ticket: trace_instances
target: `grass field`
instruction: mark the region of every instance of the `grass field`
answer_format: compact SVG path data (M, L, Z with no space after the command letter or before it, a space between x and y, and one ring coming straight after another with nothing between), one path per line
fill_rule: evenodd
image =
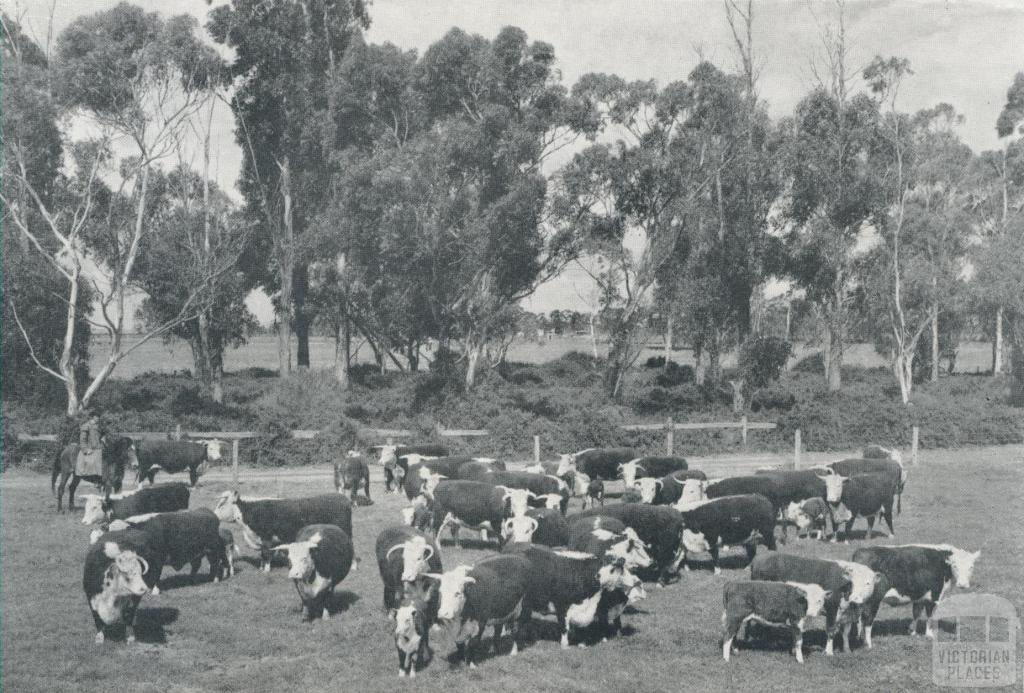
M187 343L177 340L167 343L153 339L134 351L119 364L112 377L125 380L147 371L170 372L191 369L193 364L191 351ZM507 354L508 361L540 363L556 359L570 351L592 353L592 345L588 336L560 336L541 343L524 340L514 341ZM259 335L250 339L248 343L236 349L229 349L225 356L226 371L237 371L252 367L277 369L277 344L275 336ZM991 368L991 348L989 344L971 342L961 345L957 363L957 372L970 373ZM845 364L853 366L875 367L885 365L884 361L869 344L854 344L847 347ZM334 342L332 338L315 337L310 339L311 364L314 369L331 368L334 357ZM100 371L107 354L107 340L96 338L90 349L90 370L94 373ZM693 364L693 354L688 348L674 351L673 359L682 364ZM369 347L364 347L355 354L356 362L372 362L372 354ZM648 356L663 355L663 348L647 348L640 359L641 364ZM796 358L801 358L818 350L797 346ZM726 356L722 363L727 367L734 365L734 358ZM599 353L603 355L607 346L603 341L599 346ZM133 343L129 337L126 343L129 348ZM296 345L293 339L293 359Z
M624 617L627 635L587 649L560 650L552 617L540 619L542 637L513 658L504 655L485 660L477 671L451 665L446 658L455 650L448 635L434 634L435 659L414 682L399 680L388 620L381 614L381 585L371 547L380 528L398 521L402 500L383 494L374 468L374 505L355 509L354 540L363 565L337 587L333 619L301 624L296 594L281 567L263 575L250 562L236 561L240 573L223 583L190 585L187 574L165 569L162 595L144 597L139 614L138 643L130 646L117 640L94 646L92 621L82 592L81 573L88 532L77 514L57 515L45 476L16 470L2 476L3 690L17 693L63 691L393 691L607 691L735 690L740 691L923 690L931 688L931 642L905 635L911 609L883 607L875 628L875 649L824 657L822 623L811 624L804 666L796 664L783 639L762 649L744 649L726 665L718 648L723 582L748 575L733 553L722 576L714 577L709 569L688 573L664 590L651 588L638 613ZM902 515L895 518L899 542L949 543L983 552L974 572L974 591L1003 595L1019 608L1024 607L1024 495L1024 467L1020 447L923 452L921 467L912 469ZM262 474L243 477L242 494L300 496L329 490L327 470ZM865 540L854 540L850 546L791 541L786 551L845 559ZM211 506L228 482L220 471L203 479L191 506ZM463 550L443 545L446 568L485 556L484 549ZM873 544L894 543L888 538L875 538Z

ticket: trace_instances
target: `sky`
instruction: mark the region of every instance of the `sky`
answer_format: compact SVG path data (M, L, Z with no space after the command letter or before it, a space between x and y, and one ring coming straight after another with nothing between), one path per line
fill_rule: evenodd
M389 42L421 53L453 26L491 38L505 25L522 27L532 39L552 43L564 84L571 86L581 75L591 72L615 73L627 79L655 79L660 85L685 78L702 56L729 70L736 65L732 41L721 0L423 0L374 0L369 9L373 22L366 36L370 42ZM1024 0L847 0L847 38L853 68L863 67L876 55L907 57L915 73L902 88L899 108L911 111L948 101L966 118L960 135L976 151L999 147L994 124L1016 71L1024 71ZM800 98L816 84L811 66L820 52L820 28L834 18L833 4L825 0L755 0L754 47L760 69L759 92L774 118L790 114ZM113 7L117 0L0 0L0 8L24 19L31 34L44 40L51 3L56 34L76 16ZM555 308L586 310L592 288L583 269L570 267L565 274L544 286L525 304L526 309L548 311ZM242 155L234 141L232 116L225 109L216 115L212 140L217 178L224 189L234 189ZM204 0L136 0L135 5L166 14L190 13L203 24L211 6ZM249 305L264 322L271 313L266 297L253 296Z

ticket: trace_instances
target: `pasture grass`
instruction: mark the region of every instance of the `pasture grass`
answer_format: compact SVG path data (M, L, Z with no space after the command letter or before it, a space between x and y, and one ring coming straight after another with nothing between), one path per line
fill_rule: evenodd
M252 562L255 553L244 547L236 576L218 585L204 581L192 586L185 573L165 569L162 595L142 599L136 645L113 640L94 646L92 621L82 592L81 575L89 528L80 524L80 514L57 515L44 476L17 469L4 474L0 484L2 510L3 690L22 693L60 691L319 691L323 690L476 692L481 690L556 691L801 690L931 690L931 642L905 635L911 609L883 607L875 628L875 649L823 656L823 622L813 622L805 639L805 664L800 666L788 652L785 637L742 650L728 665L720 659L722 584L749 575L733 553L721 577L707 569L690 572L664 590L652 586L638 613L624 616L627 635L584 649L560 650L552 617L534 618L543 636L516 656L488 657L476 671L447 661L455 648L448 634L432 634L435 658L414 682L399 679L389 622L382 614L380 581L373 554L374 539L381 528L398 521L404 498L383 495L378 467L373 468L374 505L354 509L354 542L363 564L337 587L332 620L301 623L297 596L282 567L263 575ZM947 543L983 551L974 574L973 590L1003 595L1020 609L1024 604L1024 506L1021 449L1007 447L923 452L921 466L911 470L902 516L895 518L898 542ZM260 472L243 476L242 494L302 496L331 490L329 475ZM847 558L867 541L857 538L848 545L792 540L784 550L815 556ZM210 474L193 494L192 507L211 506L228 484L223 474ZM458 548L446 542L441 547L446 568L480 559L488 550ZM879 536L871 544L895 543Z

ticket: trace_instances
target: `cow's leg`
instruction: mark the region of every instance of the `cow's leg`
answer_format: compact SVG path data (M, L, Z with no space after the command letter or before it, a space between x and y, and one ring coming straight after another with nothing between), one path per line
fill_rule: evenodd
M201 565L202 557L198 557L190 560L190 577L193 583L195 582L197 574Z
M747 555L748 565L752 562L756 555L757 547L756 543L750 542L752 543L745 544L744 547Z
M917 635L917 625L922 613L924 610L924 602L917 601L912 603L912 620L909 629L909 633L912 635Z
M399 667L398 675L403 678L406 676L409 668L408 664L410 663L411 655L407 656L405 652L396 644L396 650L398 655Z
M58 512L63 512L62 502L65 488L68 478L68 473L61 471L57 486L57 508Z
M883 507L883 516L889 530L891 538L895 536L895 533L893 523L893 508L891 498Z
M794 653L798 663L803 664L802 646L803 644L803 630L802 625L798 623L792 626L791 629L794 646ZM826 654L830 654L828 651Z
M722 641L722 647L723 659L728 662L731 654L735 651L733 645L740 628L744 621L740 618L729 618L727 613L724 613L722 618L725 629Z
M364 477L364 490L367 500L370 500L370 478L368 472Z
M567 622L566 615L560 611L557 615L558 624L561 635L560 645L562 649L568 649L570 645L569 642L569 626Z
M130 644L135 642L135 623L138 605L142 597L133 597L124 605L123 617L125 625L126 642Z
M102 644L105 640L105 625L103 621L95 610L91 610L96 630L94 641L97 644Z
M849 542L854 523L856 518L852 517L845 523L844 534L844 543L848 544Z
M710 546L709 552L711 556L712 560L713 568L713 572L716 576L721 574L721 569L719 563L719 554L720 548L716 541L716 543Z
M934 629L932 627L932 616L936 606L936 602L929 600L924 603L925 616L926 620L926 624L925 637L935 640L936 636Z
M74 499L75 492L80 481L80 477L73 473L71 473L71 480L68 489L68 508L73 511L75 510Z
M492 644L495 655L500 654L500 646L501 640L504 630L504 625L501 623L496 623L493 627L493 631Z
M844 652L848 653L851 651L850 640L850 633L853 627L853 621L847 621L842 628L843 646Z
M189 466L188 470L190 482L190 487L194 488L196 486L198 479L198 472L196 466Z
M876 517L873 513L866 516L867 525L866 538L869 541L873 536L873 528L875 521Z
M830 656L834 656L834 642L837 635L837 606L832 608L826 607L826 644L825 655Z

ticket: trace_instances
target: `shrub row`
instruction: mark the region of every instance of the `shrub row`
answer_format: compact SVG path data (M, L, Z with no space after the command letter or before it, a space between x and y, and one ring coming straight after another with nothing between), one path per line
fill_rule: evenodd
M664 450L664 433L623 432L621 424L643 422L733 420L729 389L697 387L690 368L670 363L668 368L636 369L629 376L626 402L612 403L601 388L601 363L589 355L574 353L543 365L508 363L482 374L478 388L463 394L460 383L437 372L408 374L361 371L348 392L339 391L329 372L300 372L283 381L257 373L233 374L225 379L225 404L210 402L187 375L146 374L128 381L110 381L96 405L119 430L173 430L177 423L191 430L259 430L265 437L242 445L243 464L281 466L334 461L350 447L380 442L359 437L360 427L408 428L417 431L420 440L436 440L435 426L489 429L487 438L444 439L455 451L524 459L532 454L532 436L541 435L543 456L595 446L630 445L652 453ZM755 449L789 451L794 430L800 428L808 450L853 450L869 442L908 446L911 426L921 426L921 446L934 447L1020 443L1024 429L1024 411L1005 405L1006 379L959 375L917 386L910 406L903 406L890 374L883 369L843 368L844 386L840 393L828 393L816 359L807 359L779 380L750 393L750 420L778 422L779 431L759 434L750 442ZM18 444L11 433L55 432L63 419L59 412L37 410L4 401L4 462L52 459L52 451ZM675 434L676 449L680 454L709 455L739 450L737 431L688 431ZM315 441L293 441L285 432L292 428L325 430Z

